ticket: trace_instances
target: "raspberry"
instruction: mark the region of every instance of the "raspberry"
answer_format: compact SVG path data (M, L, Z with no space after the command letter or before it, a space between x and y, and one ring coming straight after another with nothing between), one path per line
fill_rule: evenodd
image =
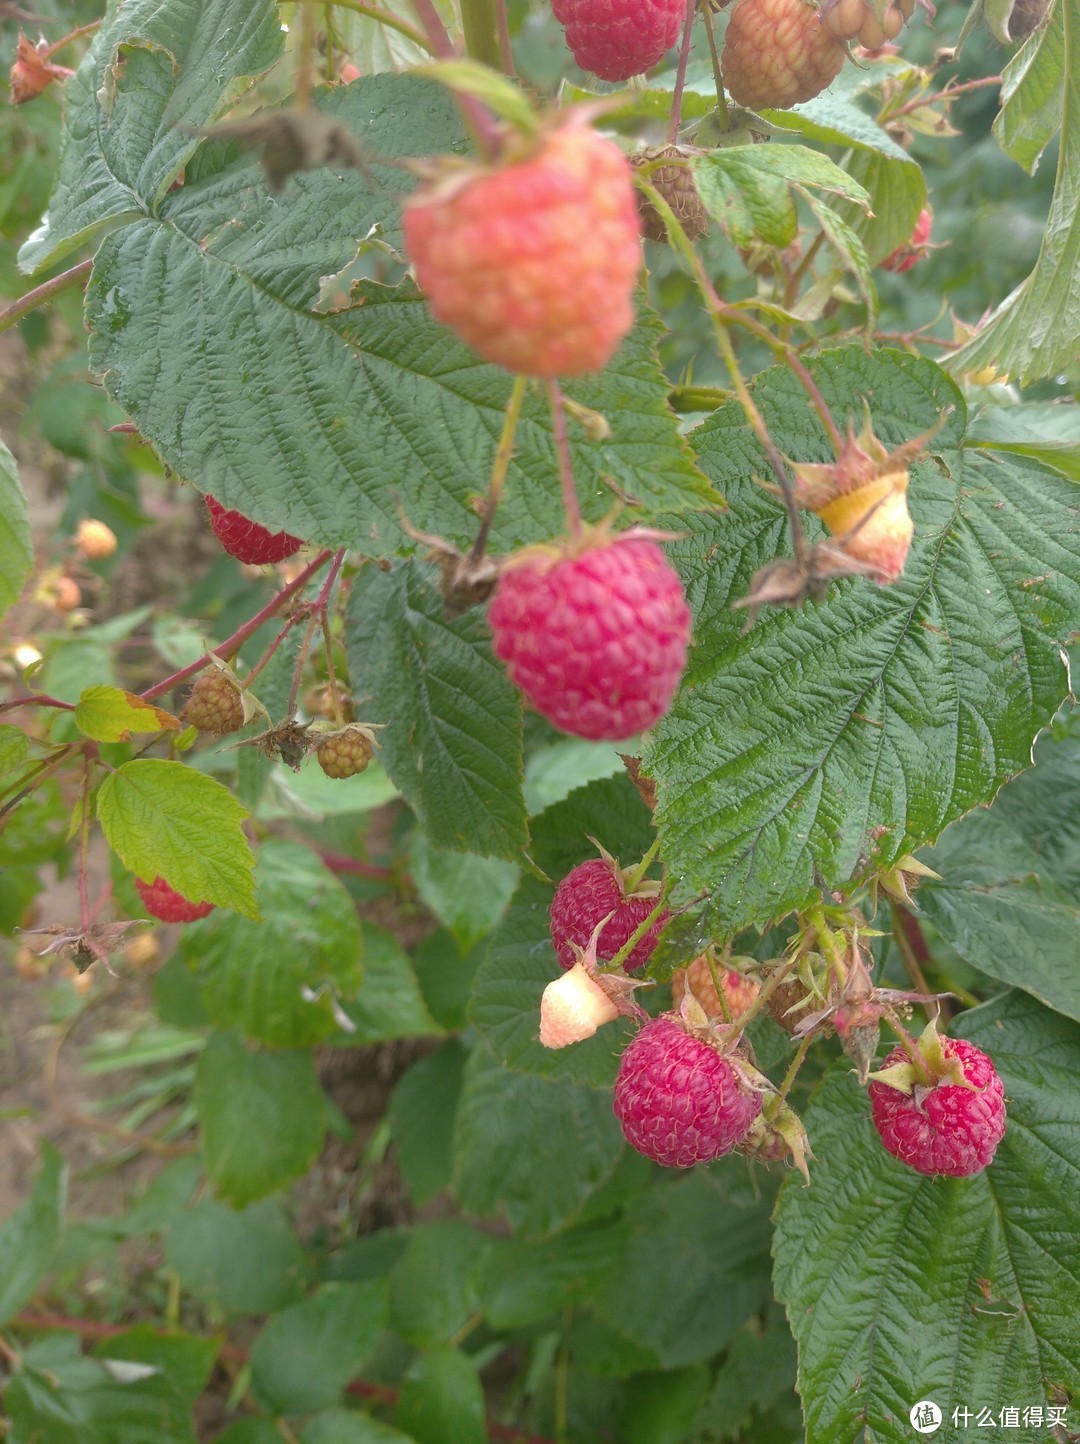
M208 495L206 501L211 528L225 550L242 563L256 565L276 563L294 555L304 545L303 541L283 531L273 533L258 523L247 518L237 511L225 509L216 499Z
M344 779L363 773L373 757L374 738L368 729L358 725L350 725L325 737L316 747L316 756L322 770L329 778Z
M812 99L828 87L842 69L846 55L845 48L822 23L816 8L805 0L738 0L730 19L725 38L722 65L725 85L735 102L749 108L786 108Z
M686 12L684 0L552 0L552 10L557 20L565 27L566 41L578 65L604 81L621 81L640 74L656 65L677 41Z
M932 213L929 208L924 207L921 211L909 241L895 250L879 264L882 269L895 273L902 273L908 271L919 261L925 257L932 227Z
M716 991L707 957L702 954L686 968L677 970L672 976L673 1005L677 1009L688 991L696 998L708 1017L724 1020L725 1015ZM759 984L736 969L717 965L717 973L732 1020L738 1018L752 1004L760 990Z
M991 1162L1007 1125L1003 1085L990 1057L966 1040L941 1039L945 1059L958 1059L969 1087L942 1079L929 1088L916 1084L909 1094L880 1081L871 1081L868 1092L872 1103L873 1122L888 1152L921 1174L965 1177L981 1171ZM908 1062L908 1054L899 1046L886 1059L883 1068Z
M147 911L155 918L170 923L195 921L208 915L215 908L212 902L191 902L167 884L163 878L158 875L151 884L139 879L135 879L135 886Z
M634 321L632 297L641 262L640 233L629 163L619 147L573 119L535 144L523 157L495 168L462 170L418 189L405 204L404 219L406 246L434 315L486 360L514 371L542 377L572 376L604 368Z
M103 522L93 519L84 519L79 523L75 535L75 544L82 556L88 560L102 560L111 555L117 549L117 539L115 533Z
M662 1017L645 1024L623 1053L615 1084L614 1111L632 1148L667 1167L687 1167L725 1155L744 1141L762 1108L759 1095L744 1086L731 1062L708 1043L691 1035L676 1021Z
M572 968L579 957L574 947L585 948L597 924L610 913L614 913L597 938L596 955L598 962L608 962L615 957L634 931L654 909L658 896L655 883L650 889L647 883L640 893L626 895L621 870L613 860L604 857L589 860L572 869L558 884L550 909L550 931L560 966L564 969ZM669 915L665 910L628 955L624 966L627 972L637 971L647 964Z
M559 1049L593 1036L599 1027L619 1016L619 1008L608 996L582 963L576 963L571 969L546 986L541 1000L539 1040L545 1048Z
M581 550L535 548L519 554L502 570L489 612L495 654L507 664L508 673L537 711L567 733L595 740L622 740L651 726L667 711L685 666L691 619L679 578L654 542L628 532L612 540L595 537Z
M186 724L216 735L222 735L239 730L245 723L243 699L237 686L226 673L211 667L201 673L197 678L181 715Z
M669 159L672 163L656 165L647 178L671 208L689 240L695 239L708 230L709 216L699 197L692 172L686 162L692 152L678 146L670 146L638 152L632 158L632 164L638 167ZM638 194L638 202L644 236L649 240L662 241L667 239L666 225L658 212L644 195Z

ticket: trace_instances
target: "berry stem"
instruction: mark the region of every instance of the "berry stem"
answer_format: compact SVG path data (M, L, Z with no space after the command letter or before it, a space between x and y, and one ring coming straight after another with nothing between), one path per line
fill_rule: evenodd
M421 30L389 12L375 5L365 3L365 0L329 0L332 5L373 19L380 24L397 31L429 54L438 53L429 39ZM321 4L326 0L306 0L306 3Z
M697 9L697 0L687 0L687 4L673 97L669 136L670 144L677 143L681 122L682 104L686 73L692 37L693 25Z
M0 334L19 322L24 316L58 294L82 282L89 274L93 265L93 259L87 259L30 291L0 311Z
M726 1023L732 1024L733 1020L726 992L719 976L712 947L706 949L704 955L716 995Z
M508 16L507 0L495 0L495 9L502 69L509 77L516 78Z
M494 0L461 0L460 10L467 54L496 70L502 69L503 61Z
M39 706L50 707L72 711L76 710L75 705L52 697L46 694L30 694L0 704L0 713L26 706Z
M88 754L83 752L83 775L80 799L78 885L80 908L80 929L85 934L90 933L91 921L88 898L88 861L90 810L89 804L91 769L91 760Z
M777 1095L779 1102L786 1098L805 1059L814 1035L808 1033L800 1041L798 1048L780 1085Z
M885 1010L884 1019L896 1034L904 1050L908 1055L923 1084L928 1087L933 1087L936 1081L916 1043L892 1010Z
M44 53L46 57L50 59L58 52L76 39L96 32L101 26L101 20L97 20L74 29L57 41L51 44Z
M602 972L613 972L621 968L634 949L665 910L666 902L666 889L661 892L653 909L638 925L612 959L603 965Z
M993 75L956 84L949 84L941 91L918 97L893 110L885 107L881 113L882 121L892 121L907 114L914 112L941 100L948 100L959 94L1002 83L1002 75Z
M580 507L573 475L567 430L565 406L558 382L552 379L547 382L561 485L568 526L568 534L573 541L580 540L583 533L583 524Z
M798 958L797 954L780 961L763 983L757 995L746 1009L740 1014L739 1021L740 1030L744 1032L750 1021L764 1010L770 996L781 984L796 965Z
M491 526L503 492L505 480L512 457L516 432L528 380L525 375L518 375L515 379L505 411L503 424L494 459L481 526L471 550L471 558L475 563L484 554Z
M707 0L703 7L703 15L710 54L716 93L717 112L726 125L728 121L728 107L723 85L723 77L720 57L715 38L712 7Z
M215 649L216 655L227 657L236 653L246 640L266 622L285 602L299 591L331 558L334 554L329 548L318 554L305 568L253 617L239 628L224 642ZM210 653L204 653L202 657L140 693L142 700L149 700L164 693L211 664Z
M7 792L14 791L15 795L0 808L0 830L5 819L54 771L64 762L68 760L79 744L73 744L62 748L55 756L37 763L23 777L0 793L5 796Z
M916 990L928 996L932 991L923 972L922 964L932 960L917 919L906 909L894 901L890 905L893 939L902 958ZM947 998L941 998L937 1004L942 1018L947 1022L953 1014Z
M313 83L315 40L315 17L313 7L309 4L301 4L299 14L299 31L297 39L297 52L295 94L295 108L302 111L310 108Z
M478 152L487 159L497 153L500 128L494 118L482 103L472 96L455 91L455 98ZM457 52L432 0L411 0L412 7L428 40L428 49L439 59L456 59Z
M836 945L834 933L829 927L822 907L818 906L808 911L807 917L814 930L816 946L826 957L830 967L841 986L847 979L847 968Z
M657 836L638 864L630 871L624 874L622 883L624 895L630 895L634 893L658 854L660 846L660 840Z

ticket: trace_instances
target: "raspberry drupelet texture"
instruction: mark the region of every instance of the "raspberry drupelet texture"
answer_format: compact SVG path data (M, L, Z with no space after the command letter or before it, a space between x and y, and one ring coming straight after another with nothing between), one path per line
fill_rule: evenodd
M909 241L895 250L880 263L882 269L895 273L903 273L909 270L926 256L932 228L933 218L931 210L925 206L920 213Z
M206 496L206 502L211 528L225 550L242 563L254 565L265 565L279 562L293 556L304 545L303 541L283 531L272 533L265 527L245 517L237 511L225 509L214 497Z
M597 962L604 963L614 958L636 929L654 909L657 898L648 894L625 896L616 866L605 858L595 858L579 864L559 882L550 909L550 928L553 943L561 968L569 970L579 958L574 946L584 949L598 923L610 913L615 913L599 934L596 946ZM669 915L665 910L629 954L624 965L626 972L638 971L647 964Z
M159 875L151 884L136 878L135 886L147 911L155 918L168 923L191 922L206 916L215 908L213 903L203 901L197 902L190 901L166 883Z
M538 552L525 554L502 570L489 612L495 654L505 662L511 677L536 709L565 732L595 740L620 740L650 727L667 711L685 666L691 619L679 578L654 541L628 534L567 554Z
M614 1110L627 1141L639 1152L663 1166L683 1168L720 1157L742 1144L761 1110L761 1098L741 1082L732 1064L707 1043L689 1034L677 1022L660 1017L644 1025L623 1053L615 1085Z
M244 724L244 705L241 693L231 677L216 668L211 667L198 675L182 713L182 718L186 724L215 735L223 735L239 730Z
M829 86L842 69L846 56L845 48L822 22L816 7L805 0L738 0L731 14L725 38L722 65L725 86L737 104L753 109L768 107L787 108L814 98Z
M963 1177L978 1173L991 1162L1007 1125L1003 1085L990 1057L974 1045L962 1039L942 1039L946 1058L958 1058L970 1087L942 1080L929 1088L916 1086L910 1095L877 1081L870 1082L869 1091L875 1126L887 1151L921 1174ZM907 1062L907 1053L899 1046L886 1058L883 1068Z
M604 368L634 322L633 294L641 263L640 228L629 162L619 147L576 120L549 134L532 154L495 169L480 169L420 187L405 204L404 219L405 245L433 314L485 359L513 371L541 377L572 376Z
M578 65L601 79L612 82L626 80L655 66L677 41L686 12L684 0L552 0L552 9L556 19L565 27L566 41Z

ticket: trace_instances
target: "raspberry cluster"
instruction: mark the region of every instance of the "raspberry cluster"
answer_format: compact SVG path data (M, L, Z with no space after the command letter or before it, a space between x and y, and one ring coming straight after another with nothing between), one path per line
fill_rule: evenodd
M276 563L293 556L304 545L303 541L283 531L272 533L265 527L234 510L227 510L214 497L207 495L206 502L211 528L225 550L242 563L254 565L266 565Z
M147 911L158 920L170 923L192 922L206 916L215 908L213 903L204 901L192 902L174 889L159 875L151 883L136 878L135 886Z

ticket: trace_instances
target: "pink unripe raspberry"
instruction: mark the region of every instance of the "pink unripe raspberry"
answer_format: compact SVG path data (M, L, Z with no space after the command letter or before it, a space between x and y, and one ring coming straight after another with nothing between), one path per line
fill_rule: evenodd
M629 162L619 147L574 117L536 142L531 151L492 167L456 171L418 188L404 206L405 245L433 314L486 360L516 372L543 377L574 376L604 368L634 323L633 295L641 264L640 228Z
M695 997L708 1017L723 1020L725 1014L717 993L707 957L703 953L684 969L677 969L672 976L672 998L676 1010L688 992ZM716 970L731 1018L736 1019L751 1006L760 991L760 985L734 968L726 967L720 964Z
M677 41L686 12L684 0L552 0L552 9L556 19L565 27L566 41L578 65L606 82L622 81L651 69Z
M942 1079L929 1088L916 1084L909 1094L880 1081L871 1081L868 1090L872 1106L873 1122L887 1151L920 1174L965 1177L979 1172L991 1162L1007 1125L1003 1085L990 1057L970 1042L960 1039L941 1039L945 1059L958 1059L969 1087ZM899 1046L886 1058L883 1069L908 1062L908 1054Z
M147 911L155 918L168 923L191 922L206 916L215 908L213 903L203 901L197 902L189 901L158 876L151 884L136 878L135 886Z
M657 901L656 884L641 893L626 895L618 865L608 858L594 858L579 864L559 882L550 909L550 929L559 965L568 970L576 964L579 949L584 949L597 925L609 914L614 914L598 935L595 958L601 963L611 961L637 928L653 910ZM637 971L647 964L669 915L665 910L657 919L627 957L624 966L627 972Z
M622 740L651 726L667 711L685 666L691 619L679 578L654 541L628 533L613 539L599 538L580 550L529 549L502 569L489 612L495 654L506 663L510 676L537 710L565 732L591 739Z
M761 1098L740 1079L732 1063L707 1042L690 1034L675 1020L661 1017L645 1024L623 1053L615 1085L614 1110L627 1141L639 1152L663 1166L684 1168L725 1155L744 1142L761 1109Z
M814 98L831 84L845 64L846 49L824 24L815 6L804 0L739 0L732 11L725 37L722 61L724 83L735 102L753 110L767 107L787 108Z
M262 525L247 518L237 511L224 508L216 499L208 495L206 501L211 528L225 550L244 564L265 565L279 562L294 555L304 545L303 541L283 531L272 533Z

